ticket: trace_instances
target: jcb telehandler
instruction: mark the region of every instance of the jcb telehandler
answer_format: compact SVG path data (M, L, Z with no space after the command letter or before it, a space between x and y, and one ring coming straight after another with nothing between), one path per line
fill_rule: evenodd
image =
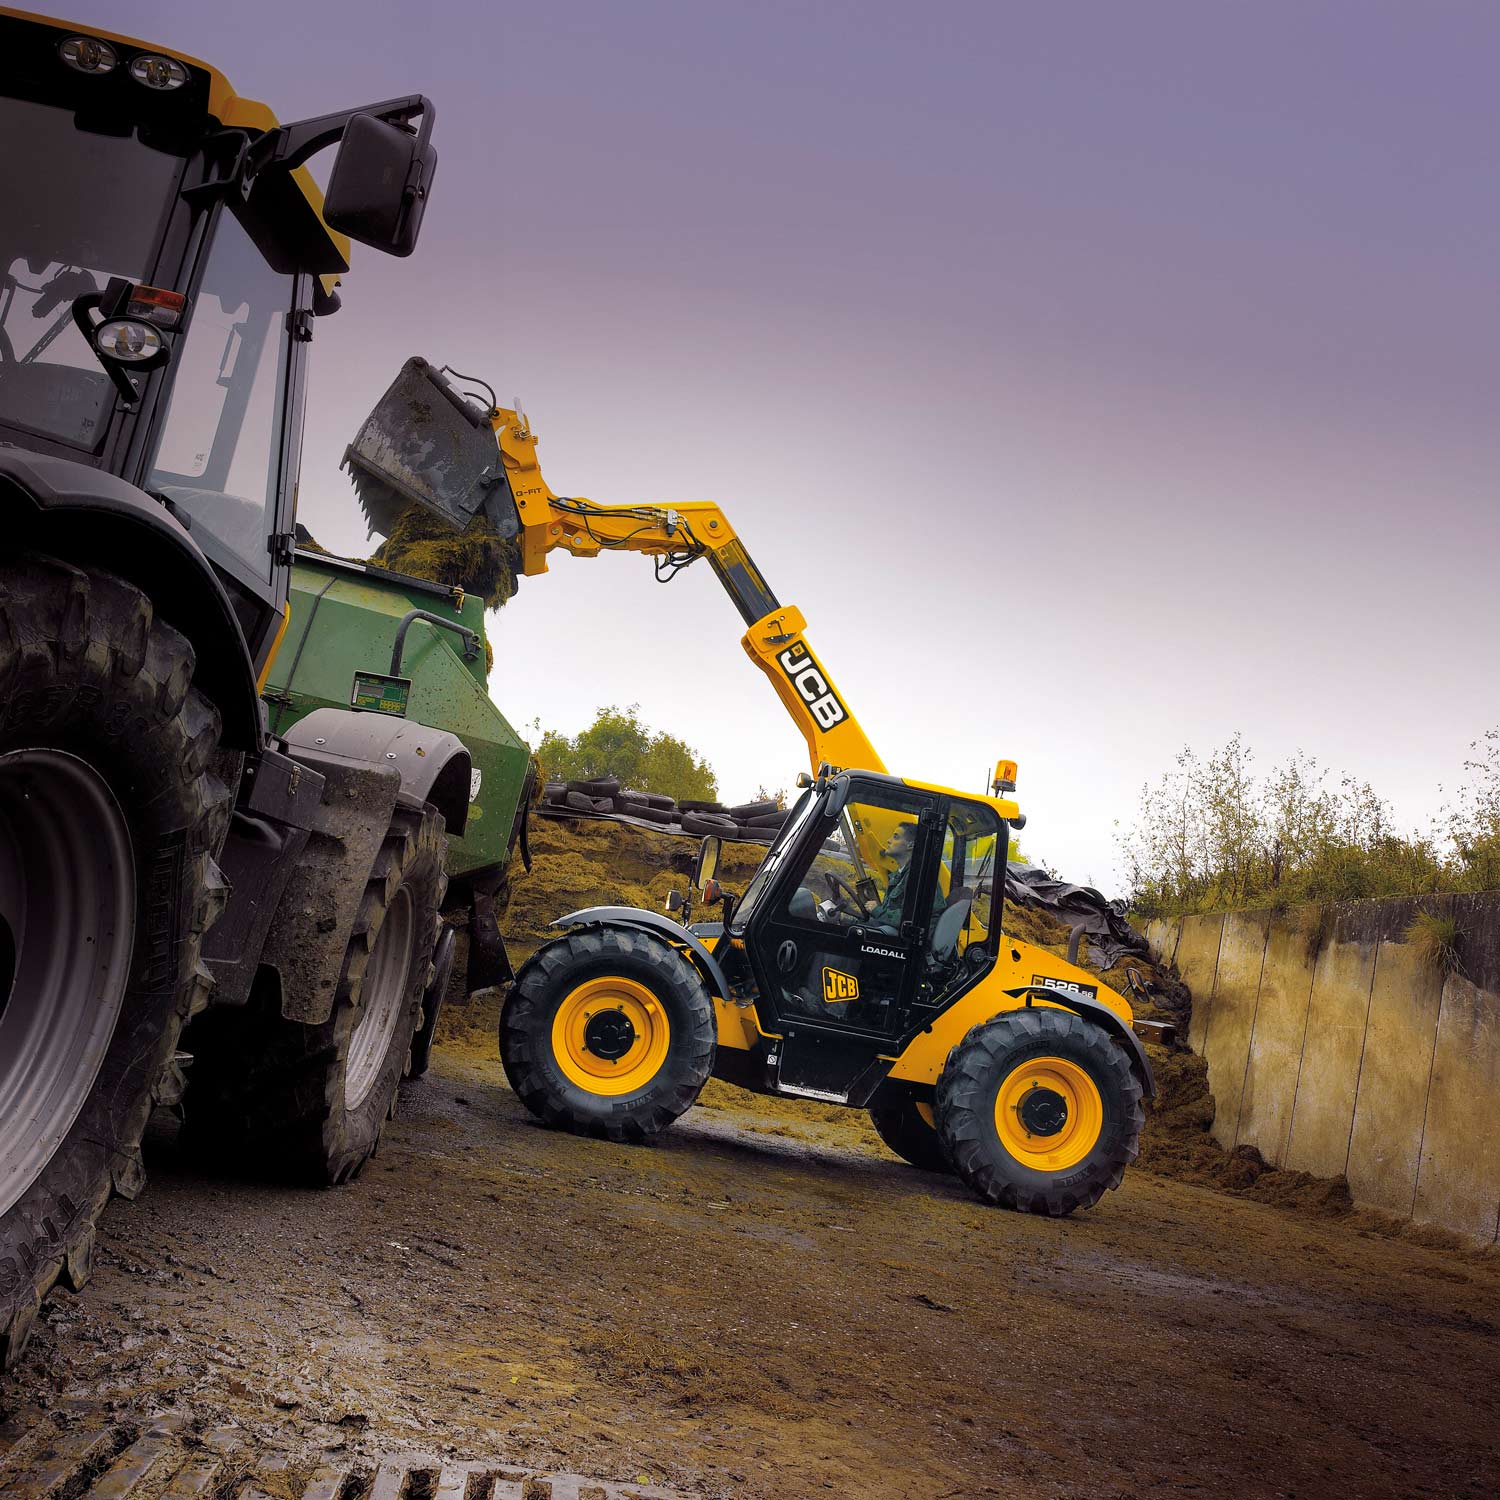
M285 627L309 346L319 319L335 311L350 238L400 256L413 250L433 175L432 104L417 95L281 126L266 106L237 96L222 74L174 48L0 9L0 747L0 1366L14 1358L48 1289L88 1278L96 1218L112 1190L133 1196L143 1180L139 1144L151 1106L180 1097L179 1033L192 1020L188 1128L204 1155L317 1182L343 1181L370 1155L391 1107L431 972L446 830L463 832L471 783L469 756L457 737L410 720L326 706L273 735L258 691ZM317 150L337 145L326 202L302 164Z
M956 1172L986 1200L1057 1216L1094 1203L1134 1159L1152 1074L1128 1001L1079 966L1003 933L1001 919L1010 829L1020 827L1012 763L1000 762L988 796L891 776L806 639L801 611L778 601L716 504L609 506L556 495L542 478L528 421L414 358L410 360L346 453L373 528L388 532L399 508L415 500L457 526L487 525L510 544L518 573L539 574L556 547L584 557L618 549L653 555L659 578L706 557L747 625L741 645L768 678L805 738L814 772L752 881L736 896L716 884L717 838L705 839L694 884L721 917L705 924L626 907L591 907L558 918L564 935L540 948L522 967L502 1011L500 1045L507 1076L526 1106L550 1125L618 1140L645 1140L684 1113L712 1074L756 1091L866 1108L885 1142L914 1166Z

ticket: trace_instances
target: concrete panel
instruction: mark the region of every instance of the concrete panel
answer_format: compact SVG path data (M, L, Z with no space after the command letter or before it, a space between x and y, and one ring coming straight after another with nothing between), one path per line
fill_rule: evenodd
M1164 918L1153 918L1147 922L1144 931L1154 961L1159 964L1169 964L1171 960L1170 924Z
M1239 1113L1238 1127L1231 1145L1246 1143L1256 1146L1267 1161L1279 1165L1285 1156L1305 1035L1310 996L1321 933L1321 907L1305 907L1274 917L1269 928Z
M1379 951L1379 925L1365 909L1382 903L1346 903L1332 908L1327 938L1318 956L1309 1004L1306 1035L1284 1166L1325 1177L1336 1177L1345 1173L1372 985Z
M1382 937L1373 981L1346 1176L1356 1201L1408 1218L1416 1191L1428 1089L1444 976L1430 961L1422 961L1403 938L1420 905L1414 901L1398 900L1381 903ZM1448 914L1453 904L1449 898L1427 899L1420 907Z
M1210 1014L1201 1051L1208 1065L1208 1082L1217 1104L1213 1135L1228 1150L1234 1145L1269 928L1270 912L1236 912L1225 915Z
M1500 1132L1495 1129L1496 1104L1500 1099L1500 996L1480 988L1459 974L1450 975L1443 988L1416 1193L1415 1216L1491 1243L1500 1231Z
M1176 965L1179 976L1191 991L1193 1002L1188 1041L1192 1050L1201 1054L1212 1007L1212 1001L1224 916L1215 915L1183 917L1177 947Z

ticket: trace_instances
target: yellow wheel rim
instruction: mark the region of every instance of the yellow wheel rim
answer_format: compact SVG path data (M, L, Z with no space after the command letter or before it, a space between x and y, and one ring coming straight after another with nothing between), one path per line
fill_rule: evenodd
M934 1109L930 1103L918 1100L915 1106L919 1117L930 1127L936 1129Z
M1025 1167L1044 1172L1064 1171L1083 1161L1097 1144L1103 1128L1104 1109L1099 1089L1088 1072L1076 1062L1062 1057L1040 1057L1014 1068L1001 1082L995 1104L996 1126L1000 1141L1010 1155Z
M622 976L606 975L586 980L563 998L552 1024L552 1050L563 1075L575 1085L595 1095L616 1096L635 1092L654 1078L668 1056L670 1024L660 1001L645 984Z

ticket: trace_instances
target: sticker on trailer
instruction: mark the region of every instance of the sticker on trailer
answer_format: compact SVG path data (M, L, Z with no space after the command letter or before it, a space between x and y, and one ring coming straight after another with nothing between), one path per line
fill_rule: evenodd
M470 782L469 803L475 802L479 794L482 782L482 774L480 769L475 768L471 770Z

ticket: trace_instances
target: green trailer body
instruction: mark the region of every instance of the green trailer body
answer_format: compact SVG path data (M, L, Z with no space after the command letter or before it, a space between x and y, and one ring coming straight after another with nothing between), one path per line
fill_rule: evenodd
M461 837L450 836L448 871L456 897L475 885L492 889L507 866L531 752L487 695L483 599L441 585L299 548L292 571L289 624L264 689L272 733L281 734L314 708L354 706L356 673L365 678L362 702L375 703L382 678L409 679L405 718L455 733L470 751L473 768L467 826ZM402 621L418 609L468 629L478 642L466 655L463 637L420 618L408 623L398 673L391 673L393 650ZM398 686L385 700L395 706L403 695Z

